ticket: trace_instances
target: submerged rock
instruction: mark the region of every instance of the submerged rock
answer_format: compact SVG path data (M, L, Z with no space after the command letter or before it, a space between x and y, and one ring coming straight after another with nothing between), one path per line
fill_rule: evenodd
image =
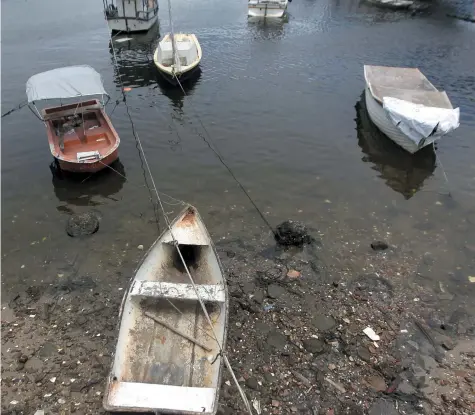
M99 228L99 220L96 214L89 212L73 215L70 217L66 226L66 231L69 236L73 237L90 235L96 232Z
M277 242L282 245L291 246L291 245L298 246L309 243L311 243L311 238L309 234L306 226L302 223L298 221L288 220L278 225L276 229L275 236Z

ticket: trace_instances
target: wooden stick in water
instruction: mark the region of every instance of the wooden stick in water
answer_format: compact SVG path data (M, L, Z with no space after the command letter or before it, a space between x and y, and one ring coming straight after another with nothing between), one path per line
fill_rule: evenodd
M150 318L156 322L172 331L177 334L188 340L205 350L209 352L213 350L208 347L204 345L197 340L179 331L175 328L164 322L160 320L152 314L148 312L144 312L144 315Z

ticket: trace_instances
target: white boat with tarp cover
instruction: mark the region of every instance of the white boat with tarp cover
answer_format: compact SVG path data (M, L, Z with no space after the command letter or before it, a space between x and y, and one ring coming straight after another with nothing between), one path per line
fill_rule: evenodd
M123 32L127 33L148 31L157 21L158 11L159 8L157 0L103 0L104 13L109 27L112 32Z
M91 67L86 65L74 66L59 68L34 75L27 81L26 90L29 107L45 125L51 152L62 170L74 172L95 172L104 168L117 160L120 139L104 109L104 97L110 98L104 88L100 74ZM36 106L37 102L57 100L59 105L45 108L41 110ZM100 96L101 100L90 98L93 96ZM78 98L88 98L79 101Z
M440 91L416 68L404 68L364 65L364 74L366 83L365 96L368 113L373 123L386 135L397 144L410 153L414 153L454 130L459 126L459 108L454 109L445 91Z
M222 352L225 348L228 313L228 294L220 262L209 233L195 207L187 206L152 246L145 256L136 273L121 305L119 334L111 371L104 396L104 408L109 411L170 413L189 414L215 414L218 408L218 400L224 356Z

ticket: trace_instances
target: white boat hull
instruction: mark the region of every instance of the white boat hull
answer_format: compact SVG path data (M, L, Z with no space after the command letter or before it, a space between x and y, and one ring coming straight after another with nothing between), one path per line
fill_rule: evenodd
M167 33L162 39L156 49L154 55L154 63L158 70L165 76L167 80L174 84L195 72L201 62L202 56L202 50L197 37L193 34L178 33L173 35L178 49L177 54L177 59L185 61L179 66L173 63L173 57L171 54L171 34Z
M217 410L223 363L221 351L225 349L228 314L228 295L221 265L211 239L196 209L189 205L171 224L172 233L167 229L152 246L143 259L125 296L121 307L119 332L116 350L104 397L104 409L114 412L148 412L190 414L215 414ZM177 242L193 281L188 276L174 242ZM205 303L213 327L211 328L199 301Z
M110 30L116 32L127 32L127 33L148 31L157 21L157 14L154 17L148 20L136 19L131 18L123 19L125 18L117 19L107 19L108 25Z
M281 18L285 13L288 5L288 1L281 2L277 4L278 3L261 3L259 1L253 2L248 3L248 17L273 18Z
M410 153L414 153L420 149L413 140L412 140L404 134L395 126L388 116L380 103L374 99L368 87L365 87L365 95L366 105L370 119L378 128L382 132L390 139ZM434 140L429 137L425 142L424 146L431 144Z

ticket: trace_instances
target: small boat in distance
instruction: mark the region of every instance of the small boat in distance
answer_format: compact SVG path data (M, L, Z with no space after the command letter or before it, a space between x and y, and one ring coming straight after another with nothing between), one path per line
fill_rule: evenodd
M102 97L109 96L104 89L100 75L91 66L83 65L55 69L32 76L27 82L26 91L29 106L34 108L39 119L43 121L46 127L50 151L62 170L79 173L83 172L93 173L105 168L118 159L118 150L120 139L104 109L103 101L91 99L45 108L40 111L36 106L37 102L45 100L59 100L98 95Z
M194 34L176 33L178 34L167 33L159 43L154 54L154 63L162 75L171 83L175 85L188 79L195 74L199 67L202 56L202 50L197 38Z
M143 259L122 302L120 313L120 324L116 349L104 396L104 407L107 411L194 414L216 414L218 407L218 401L224 359L222 353L225 348L228 316L228 294L220 261L210 236L195 207L188 206L178 216L152 246ZM204 313L199 301L204 302L208 317ZM192 277L191 281L186 268Z
M248 0L248 16L251 17L274 18L280 18L284 15L288 5L289 0Z
M157 0L103 0L104 13L110 30L113 32L123 32L127 33L148 31L157 21L158 11L159 8Z
M382 132L397 144L410 153L414 153L457 128L459 124L459 108L454 109L445 91L438 91L432 83L416 68L402 68L364 65L364 74L366 83L365 94L366 105L370 119Z

